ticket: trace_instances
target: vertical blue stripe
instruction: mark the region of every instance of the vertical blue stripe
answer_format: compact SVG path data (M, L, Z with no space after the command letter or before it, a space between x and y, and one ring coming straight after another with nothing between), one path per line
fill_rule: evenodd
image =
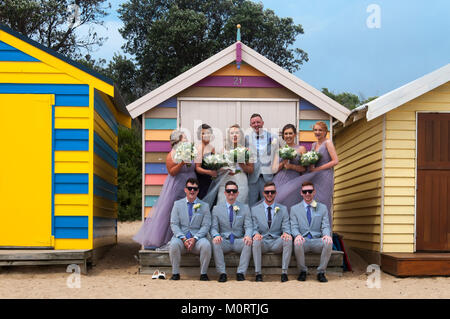
M51 173L52 177L51 187L52 195L51 220L51 235L55 237L55 185L54 187L55 173L55 106L52 106L52 165L52 171Z

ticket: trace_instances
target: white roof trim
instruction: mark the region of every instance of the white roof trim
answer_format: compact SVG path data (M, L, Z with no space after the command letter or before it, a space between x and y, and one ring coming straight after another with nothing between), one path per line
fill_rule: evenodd
M372 120L406 103L450 81L450 64L447 65L422 77L415 80L386 94L381 96L374 100L366 104L367 108L367 112L366 117L368 121Z
M196 83L206 77L236 60L236 42L230 46L201 63L185 72L161 86L135 101L127 106L130 115L135 118ZM290 73L255 51L242 43L242 60L268 76L282 85L340 121L344 122L350 113L348 109Z

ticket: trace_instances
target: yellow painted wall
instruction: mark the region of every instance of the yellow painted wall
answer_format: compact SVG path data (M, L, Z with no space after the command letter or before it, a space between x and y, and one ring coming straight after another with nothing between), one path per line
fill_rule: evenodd
M382 118L367 123L365 119L359 121L341 130L334 138L334 142L340 163L335 167L335 175L333 223L333 230L343 235L348 245L360 248L379 251L380 247L381 201L382 170Z
M386 149L385 172L385 187L384 194L385 198L384 213L383 252L414 252L415 210L415 188L416 166L416 112L450 112L450 81L443 85L391 111L386 114Z

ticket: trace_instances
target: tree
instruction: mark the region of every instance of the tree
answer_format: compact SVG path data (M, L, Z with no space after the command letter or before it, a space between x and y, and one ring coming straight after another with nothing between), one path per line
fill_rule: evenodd
M377 96L367 98L366 100L360 93L360 96L348 92L344 92L337 94L334 93L329 91L328 88L322 88L322 93L323 93L337 102L351 110L359 106L367 103L377 98Z
M142 171L141 140L139 128L135 125L130 129L119 125L118 139L119 137L118 164L118 202L119 208L118 219L121 221L141 219L142 195ZM132 124L136 124L134 120Z
M243 42L284 68L291 72L298 70L302 64L308 60L308 54L299 48L290 49L299 34L303 34L303 26L294 24L292 18L279 18L272 10L264 9L262 4L246 0L131 0L122 5L118 11L124 26L120 31L127 42L122 48L136 59L138 77L137 81L143 89L143 93L161 85L187 70L200 63L236 41L236 25L241 23L241 28Z
M103 8L103 3L107 0L0 0L0 22L30 38L60 53L73 59L81 59L83 50L86 54L101 45L107 39L99 36L92 25L103 25L102 18L107 15L106 9L110 8L110 5ZM83 26L89 26L86 36L81 36L77 33L78 29Z

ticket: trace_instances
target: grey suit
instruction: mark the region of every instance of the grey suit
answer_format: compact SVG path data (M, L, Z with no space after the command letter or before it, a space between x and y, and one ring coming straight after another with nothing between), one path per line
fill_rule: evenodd
M193 209L193 215L190 222L189 219L188 207L186 198L183 198L175 202L171 213L170 224L173 234L170 244L169 254L172 265L172 274L179 274L179 267L182 254L188 253L184 245L182 239L190 232L192 236L197 239L197 240L191 252L197 255L200 255L201 273L206 275L211 256L211 246L209 240L205 237L209 231L211 223L211 216L209 206L207 203L197 199L196 202L202 205L197 210Z
M233 223L230 226L229 213L226 202L223 202L214 207L212 211L212 224L210 232L212 237L221 236L223 241L219 244L212 243L216 268L219 274L226 273L225 269L224 254L233 251L241 254L237 273L241 273L245 275L250 261L252 247L245 245L243 237L247 236L251 238L252 234L253 228L250 210L248 206L239 202L235 202L232 206L240 207L238 211L234 211ZM234 242L232 245L229 238L232 233L234 236Z
M260 140L264 142L265 147L260 147L259 156L258 155L258 148L254 141L253 137L257 135L254 132L250 135L245 136L245 146L249 148L255 160L254 165L253 173L248 175L249 193L249 206L251 207L258 202L258 195L262 199L264 198L262 194L264 183L272 180L273 176L272 165L274 157L278 152L278 148L272 150L272 145L278 146L277 140L275 136L265 130L264 129Z
M328 216L328 210L325 204L318 203L316 208L311 207L311 224L308 223L307 214L303 201L291 207L290 216L292 234L294 238L300 235L305 238L305 242L300 245L294 245L294 251L296 258L299 271L307 272L307 268L305 264L305 260L304 253L311 251L314 253L321 253L321 257L320 264L317 270L320 273L325 273L332 249L332 244L325 244L321 238L326 235L331 237L331 231ZM312 239L307 238L308 234L311 234Z
M290 234L291 232L288 212L286 206L276 203L274 205L274 210L272 213L272 223L269 229L268 222L265 209L264 202L263 202L251 208L253 224L253 236L258 233L263 236L262 240L253 240L253 257L256 274L261 273L261 259L262 253L269 252L282 253L282 273L287 273L292 252L292 240L288 241L284 241L280 236L284 233ZM280 208L278 212L275 212L276 207Z

